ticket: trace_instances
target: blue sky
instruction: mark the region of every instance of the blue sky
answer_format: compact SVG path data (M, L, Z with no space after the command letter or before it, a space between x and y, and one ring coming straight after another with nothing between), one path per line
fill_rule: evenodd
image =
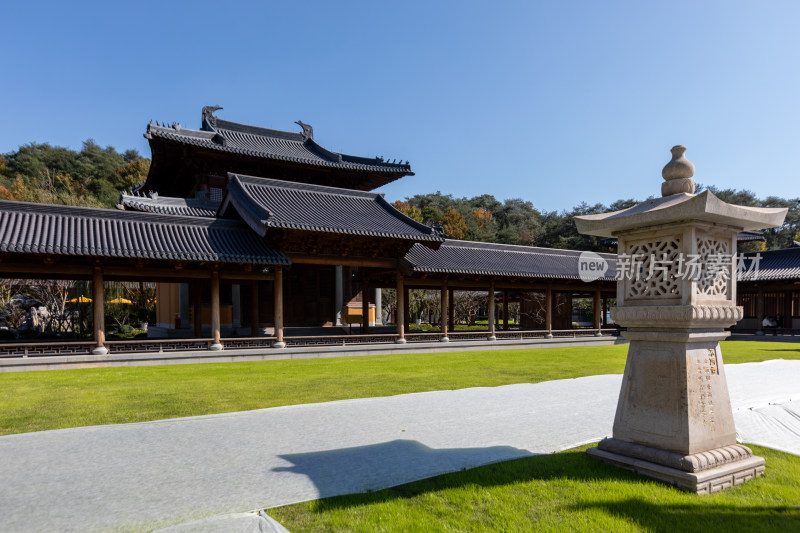
M564 210L585 201L590 204L660 194L660 172L674 144L686 144L700 184L752 190L760 196L800 197L797 156L800 145L800 3L764 1L624 2L414 2L162 2L15 2L4 7L0 33L3 73L0 77L0 153L33 141L78 148L87 137L122 150L132 147L149 157L149 149L142 135L150 118L199 129L201 106L218 104L226 108L217 115L228 120L294 131L298 119L314 126L316 140L328 148L350 154L410 160L416 175L382 188L390 200L437 191L467 197L488 193L500 199L523 197L541 210Z

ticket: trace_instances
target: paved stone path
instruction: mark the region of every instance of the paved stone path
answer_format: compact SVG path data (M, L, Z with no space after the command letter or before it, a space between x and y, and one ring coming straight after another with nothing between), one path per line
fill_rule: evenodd
M0 531L145 531L224 513L238 513L341 494L375 490L443 473L538 453L550 453L601 439L610 434L621 376L609 375L540 383L422 393L315 404L133 424L76 428L0 437ZM752 419L753 407L767 421L771 404L796 405L800 392L800 361L772 361L764 363L725 366L738 425L741 413ZM743 441L768 443L771 438L800 456L800 442L784 424L748 424Z

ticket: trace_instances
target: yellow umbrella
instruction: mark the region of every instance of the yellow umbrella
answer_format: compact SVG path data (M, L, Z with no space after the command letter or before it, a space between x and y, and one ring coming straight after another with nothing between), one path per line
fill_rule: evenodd
M81 296L77 298L73 298L67 301L67 303L91 303L93 299L83 296Z
M116 298L111 300L106 303L110 304L119 304L132 305L133 302L131 300L123 298L119 297L121 298Z

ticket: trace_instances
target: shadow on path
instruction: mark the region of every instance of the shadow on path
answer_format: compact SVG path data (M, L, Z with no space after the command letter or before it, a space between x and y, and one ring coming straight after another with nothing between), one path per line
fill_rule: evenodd
M499 446L483 448L464 448L434 449L413 440L396 440L378 444L306 453L279 455L280 458L290 462L293 466L273 468L271 472L288 472L307 476L317 489L321 498L335 495L376 491L392 486L430 477L442 473L463 470L500 461L504 461L534 455L528 451L509 446Z

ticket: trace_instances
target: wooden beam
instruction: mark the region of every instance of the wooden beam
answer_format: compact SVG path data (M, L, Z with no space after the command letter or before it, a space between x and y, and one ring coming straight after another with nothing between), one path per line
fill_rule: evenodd
M348 257L319 255L315 256L306 254L292 253L287 254L292 263L301 264L330 265L333 266L339 265L360 267L383 268L397 268L397 260L393 259L380 259L365 257L360 257L352 256Z
M274 279L274 274L262 272L246 272L224 271L220 271L220 279L229 280L235 280L266 281Z
M49 279L54 279L54 275L62 275L66 277L60 279L71 279L76 276L80 279L92 279L93 273L93 269L92 265L46 265L41 262L36 262L12 263L2 262L0 265L0 273L8 275L5 277L15 277L19 279L31 278L40 276L45 276Z

